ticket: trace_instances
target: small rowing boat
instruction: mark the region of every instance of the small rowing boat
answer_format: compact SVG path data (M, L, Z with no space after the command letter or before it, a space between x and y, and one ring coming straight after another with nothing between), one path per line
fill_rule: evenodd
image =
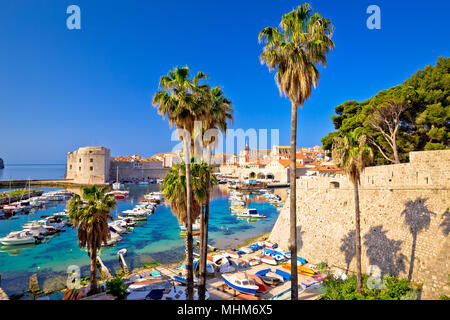
M278 264L276 260L268 255L259 254L255 256L255 259L257 259L264 263L271 265L276 265Z
M260 293L264 293L268 291L268 287L267 286L259 276L255 275L247 275L248 278L254 280L256 286L257 284L258 288L257 292Z
M301 266L297 266L297 272L300 274L307 276L313 276L315 273L315 271L309 268ZM288 262L284 264L283 265L282 267L286 269L291 270L291 264L292 263Z
M238 253L234 251L230 250L226 250L226 253L225 251L226 256L237 259L241 258L240 257Z

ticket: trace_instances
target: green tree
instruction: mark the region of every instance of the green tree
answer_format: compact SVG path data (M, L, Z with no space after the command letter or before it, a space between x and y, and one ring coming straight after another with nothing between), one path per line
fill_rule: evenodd
M108 219L112 220L110 212L116 205L116 201L112 196L107 194L108 187L99 187L95 185L88 187L80 187L81 195L75 194L68 204L68 214L70 222L73 223L72 229L78 229L77 233L79 248L86 248L91 259L90 270L91 275L90 282L90 289L89 294L97 293L97 251L101 248L102 244L106 244L111 237L108 223Z
M359 193L358 186L360 183L360 177L366 166L372 162L373 158L373 154L372 150L367 144L367 139L366 135L360 133L360 129L353 132L334 139L332 150L332 157L337 166L343 169L352 183L354 187L355 215L355 228L356 250L357 285L357 292L362 293L362 281L361 258L361 245L360 222Z
M180 138L182 138L184 146L184 158L186 174L186 191L185 195L187 199L186 204L186 265L187 273L186 278L187 284L186 295L188 300L193 300L193 255L192 218L193 206L190 168L191 156L194 150L194 142L193 137L195 121L199 120L203 117L204 106L201 102L198 94L201 80L206 78L206 74L199 72L191 81L189 67L186 66L181 68L176 67L166 75L161 77L159 86L161 90L156 93L153 98L153 105L158 108L158 113L163 116L163 119L168 118L169 125L184 130L179 132Z
M450 58L439 57L435 66L426 66L423 70L419 70L402 84L380 92L373 97L363 102L349 101L340 105L335 108L336 115L332 119L336 131L321 139L325 150L331 150L333 138L338 135L349 133L358 128L363 128L371 144L375 146L374 157L376 164L396 163L408 161L409 152L415 151L445 149L449 147L450 111ZM401 109L397 123L391 115L396 114L389 111L397 111ZM389 129L394 128L398 125L396 135L392 135ZM397 148L392 148L394 137ZM385 111L382 117L376 118L380 115L380 111ZM397 160L393 149L397 149ZM384 124L382 129L379 124ZM391 121L383 122L390 119Z
M411 88L403 86L398 86L388 90L380 91L363 109L363 114L367 116L363 124L366 129L371 144L375 146L387 161L398 164L400 163L398 140L403 123L407 123L403 116L404 112L411 107L411 99L413 98L414 92ZM377 142L377 138L381 139L383 142ZM406 132L408 128L404 128L402 132ZM381 148L387 144L388 148Z
M319 13L313 13L310 4L304 3L292 11L282 16L280 28L266 27L259 34L259 41L265 44L260 59L262 64L266 64L270 71L276 70L275 75L275 80L281 94L287 96L291 103L290 182L290 249L293 257L297 257L296 214L296 154L297 132L297 107L302 107L304 103L311 95L312 87L317 85L319 77L318 65L326 66L328 52L335 46L332 40L333 26L330 20L326 19ZM293 301L298 298L298 278L296 272L292 272L291 287ZM292 258L292 270L297 270L297 260Z

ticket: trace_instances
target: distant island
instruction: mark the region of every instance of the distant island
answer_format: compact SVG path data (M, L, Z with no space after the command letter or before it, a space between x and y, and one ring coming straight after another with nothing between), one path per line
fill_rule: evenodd
M4 163L2 158L0 158L0 169L3 169L4 167Z

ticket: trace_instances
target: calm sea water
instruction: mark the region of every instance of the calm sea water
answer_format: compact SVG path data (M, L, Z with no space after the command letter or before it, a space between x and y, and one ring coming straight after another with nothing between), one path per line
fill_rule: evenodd
M59 287L66 282L67 277L66 270L71 265L76 265L80 267L82 276L89 276L89 258L86 251L78 248L76 231L66 227L66 231L49 238L45 243L20 247L0 247L0 273L2 277L1 287L9 294L18 293L28 289L28 280L30 275L37 273L41 289L48 290ZM134 232L125 235L120 243L112 248L102 249L99 254L107 267L114 272L120 271L117 253L121 248L127 248L128 252L126 261L130 269L141 267L145 264L155 261L162 263L178 261L184 257L184 239L179 236L179 224L168 206L162 205L155 210L153 215L149 216L147 222L135 228ZM213 190L210 213L209 243L219 248L232 248L251 238L270 232L278 216L276 208L268 203L261 197L254 196L249 207L254 208L266 215L266 219L251 223L230 215L228 203L228 189L223 186L218 186ZM10 232L21 229L22 225L33 220L39 220L43 216L64 210L66 203L59 203L53 206L25 215L18 215L12 219L0 220L0 237L4 236ZM160 190L158 185L143 186L139 185L133 185L128 187L130 195L127 199L118 201L118 208L114 210L113 215L134 207L146 192ZM279 188L276 192L284 198L285 190ZM40 188L45 191L58 190L55 188Z
M0 169L0 180L14 180L37 179L62 179L64 178L66 166L63 164L28 164L24 165L18 164L6 164L4 169Z

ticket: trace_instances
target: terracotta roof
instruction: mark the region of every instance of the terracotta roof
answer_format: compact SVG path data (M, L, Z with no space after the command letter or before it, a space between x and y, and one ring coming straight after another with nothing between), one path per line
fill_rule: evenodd
M290 160L278 160L279 163L285 167L289 167L290 163ZM298 162L296 162L296 168L303 168L306 166L304 166Z
M313 168L307 169L309 171L316 171L324 173L336 173L343 174L344 172L343 170L334 165L320 165Z

